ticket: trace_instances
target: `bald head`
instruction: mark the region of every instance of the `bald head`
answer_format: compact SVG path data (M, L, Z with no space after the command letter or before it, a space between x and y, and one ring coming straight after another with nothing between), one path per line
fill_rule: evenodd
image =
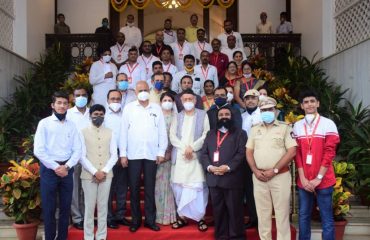
M136 85L135 91L137 96L140 92L144 91L149 92L149 87L146 81L138 81Z
M230 34L227 38L227 43L229 48L231 49L235 48L236 44L236 40L235 36L231 35Z
M164 38L164 36L163 31L157 31L155 36L156 42L163 42Z

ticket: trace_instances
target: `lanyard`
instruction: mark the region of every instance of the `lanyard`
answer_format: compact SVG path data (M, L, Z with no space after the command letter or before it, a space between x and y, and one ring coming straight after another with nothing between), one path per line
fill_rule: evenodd
M245 84L245 85L247 89L247 91L251 89L253 89L253 84L254 80L252 77L251 80L249 82L251 83L249 87L248 82L247 80Z
M173 33L172 30L171 30L167 32L167 30L166 30L163 32L172 37L173 37Z
M156 45L156 51L159 57L162 47L164 46L162 45L159 49Z
M203 50L204 52L205 45L205 41L203 44L203 48L201 45L199 41L198 40L198 45L202 52Z
M178 54L181 55L183 51L183 47L184 49L183 45L184 47L184 42L182 46L181 47L179 43L177 43L179 50L180 53Z
M203 77L204 75L204 80L205 80L209 79L207 78L208 76L208 72L209 68L208 65L205 72L202 65L201 67Z
M151 55L147 63L146 61L145 61L143 56L141 56L142 59L145 64L146 68L148 67L147 64L148 66L148 62L149 64L151 60L153 56L154 55Z
M220 131L218 131L217 134L217 151L219 151L219 149L223 142L226 138L228 136L229 132L226 132L225 134L221 139L220 141Z
M214 64L217 65L219 56L219 54L215 54L215 56L213 57L214 61L215 59Z
M169 63L166 71L163 72L169 72L171 65L171 63ZM165 67L165 66L164 65L164 67Z
M308 136L306 122L304 125L305 133L307 141L309 148L309 155L311 152L311 148L313 140L315 133L320 121L320 116L318 116L318 119L316 125L315 125L311 136Z
M116 45L119 53L121 53L124 48L125 44L124 43L120 49L118 42Z
M135 66L131 69L129 64L128 63L126 64L130 75L130 79L132 77L132 73L139 64L137 63L136 62Z

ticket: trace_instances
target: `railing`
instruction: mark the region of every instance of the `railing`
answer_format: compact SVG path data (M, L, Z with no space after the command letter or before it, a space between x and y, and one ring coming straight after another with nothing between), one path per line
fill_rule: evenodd
M77 65L82 63L85 58L91 57L95 60L99 58L98 55L98 50L100 46L102 48L111 46L112 42L111 35L109 34L45 34L46 45L46 49L50 47L54 44L60 44L62 48L63 48L65 52L65 56L70 57L72 65Z
M288 46L292 48L294 54L299 56L301 53L301 34L242 34L242 38L247 56L249 58L259 54L259 55L263 55L266 59L266 68L269 70L273 70L276 68L276 64L279 60L279 58L283 57L286 50Z

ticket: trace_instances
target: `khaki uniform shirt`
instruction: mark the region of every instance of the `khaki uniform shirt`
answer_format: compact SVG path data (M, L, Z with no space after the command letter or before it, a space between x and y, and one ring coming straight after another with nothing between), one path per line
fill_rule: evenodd
M292 128L288 125L282 122L275 120L272 126L268 128L262 123L255 126L251 129L246 146L249 149L253 149L256 166L259 169L266 170L274 168L278 161L282 158L289 148L297 146L296 140L292 138Z

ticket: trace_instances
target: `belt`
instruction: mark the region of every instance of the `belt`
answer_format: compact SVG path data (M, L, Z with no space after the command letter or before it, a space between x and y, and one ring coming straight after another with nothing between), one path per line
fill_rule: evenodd
M65 161L55 161L60 165L64 165L69 161L67 160Z

